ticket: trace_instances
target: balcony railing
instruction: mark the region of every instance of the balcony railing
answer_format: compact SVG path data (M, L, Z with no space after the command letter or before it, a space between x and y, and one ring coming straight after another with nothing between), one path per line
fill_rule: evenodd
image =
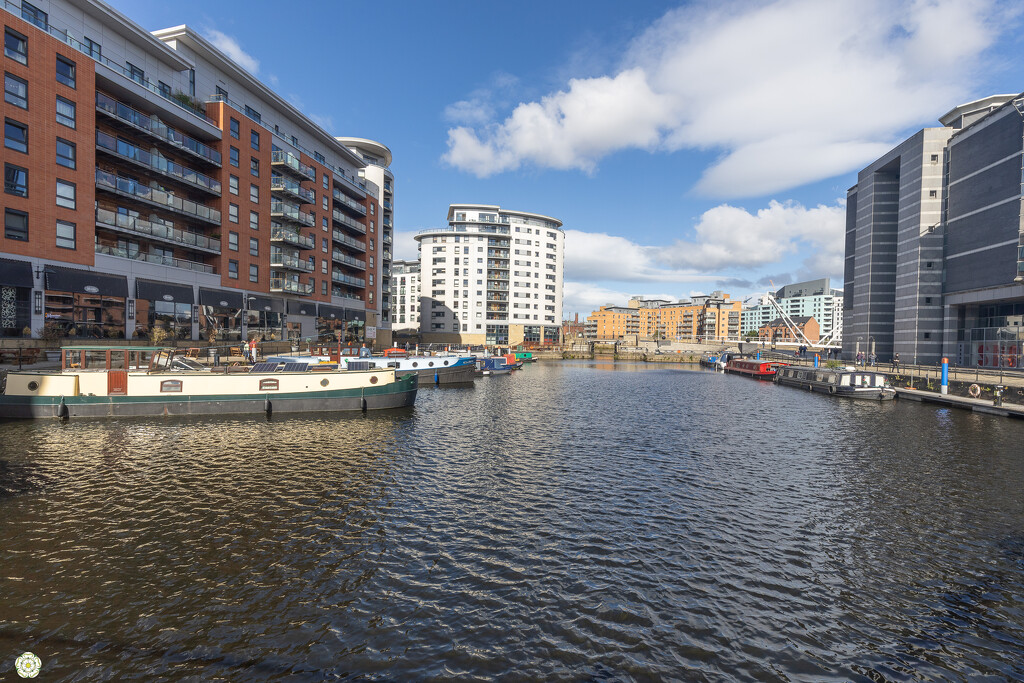
M154 254L149 254L118 247L96 244L95 253L151 263L206 273L216 273L215 267L205 264L172 257Z
M303 212L297 207L282 201L271 201L271 217L283 218L307 227L312 227L315 223L313 216L307 213Z
M273 167L283 168L287 168L309 180L316 180L317 176L315 168L302 162L298 157L291 153L283 150L272 150L271 162Z
M365 261L343 254L342 252L334 251L332 254L332 260L336 262L349 265L361 269L365 269L366 265Z
M300 294L305 295L309 295L313 293L314 286L312 284L297 282L293 280L285 278L271 278L270 283L270 291L275 292L283 292Z
M281 227L272 227L271 232L271 241L282 241L286 243L306 249L315 249L315 240L311 237L302 235L297 231Z
M147 115L101 92L96 92L96 106L98 110L129 124L134 128L150 134L163 141L167 142L208 162L220 166L223 160L220 152L197 140L167 125L155 116Z
M293 270L298 270L309 273L315 271L315 266L307 261L294 256L282 254L277 254L271 253L271 267L276 267L285 268Z
M348 197L335 188L332 192L334 200L352 209L362 215L365 216L367 212L365 206Z
M339 283L346 284L362 288L365 287L365 279L345 275L336 271L332 271L332 280Z
M111 226L136 233L150 236L185 246L213 251L220 254L220 240L210 238L203 235L174 228L172 225L160 224L102 208L96 208L96 222L98 226Z
M388 199L387 201L386 199L382 201L382 207L388 210L393 210L393 208L392 204Z
M393 240L391 235L390 234L386 234L381 237L383 243L388 245L392 244Z
M362 233L366 234L366 226L343 214L337 210L333 210L332 215L334 221L341 224L356 230Z
M498 280L509 280L508 271L501 271L489 270L487 274L487 279Z
M332 233L333 240L364 252L366 251L366 244L362 241L346 235L339 230L335 229Z
M332 296L342 298L357 300L361 301L364 298L359 294L350 290L346 290L336 287L332 287Z
M393 223L392 219L388 216L383 216L381 222L383 227L388 228L393 228Z
M95 169L96 187L107 189L126 196L137 198L186 215L208 221L219 226L221 217L220 211L192 201L183 199L165 191L156 189L143 185L132 179L124 178L100 169Z
M174 178L197 188L211 192L219 196L221 192L221 183L210 177L158 155L153 154L101 131L96 130L96 143L98 148L106 151L118 157L132 162L157 172Z
M300 186L298 182L284 177L274 175L271 179L271 190L288 193L307 204L314 204L316 200L314 191Z

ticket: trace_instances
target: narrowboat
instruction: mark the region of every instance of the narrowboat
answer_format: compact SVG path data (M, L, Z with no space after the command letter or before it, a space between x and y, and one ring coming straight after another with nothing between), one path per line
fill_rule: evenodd
M179 350L156 347L111 347L79 346L62 348L60 371L9 372L0 399L0 418L67 418L129 416L296 413L335 411L362 411L413 406L418 386L417 376L396 378L394 369L347 370L332 366L317 367L306 363L263 362L250 366L237 365L208 368L179 355Z
M779 368L788 364L776 361L763 361L755 359L743 358L736 358L728 361L725 368L726 373L739 374L758 379L770 381L774 379Z
M850 366L839 368L811 368L791 366L780 367L775 376L775 381L782 384L842 397L878 400L890 400L896 397L896 391L889 383L886 374L855 368Z
M518 354L514 353L508 353L498 357L504 358L506 363L510 368L515 369L520 369L524 366L524 361L518 358Z
M410 356L406 351L397 349L387 349L383 356L353 356L345 355L335 358L334 354L310 356L298 355L282 355L269 357L267 361L288 362L305 362L313 364L328 363L338 363L340 367L351 369L393 368L398 377L414 374L420 376L420 384L459 384L474 382L476 371L475 357L447 355L441 356Z
M491 356L476 359L477 373L483 375L490 375L507 374L511 373L513 367L508 364L505 356Z
M699 363L701 367L717 368L718 364L719 356L715 354L706 353L700 357Z
M537 359L533 357L532 352L524 351L515 352L515 357L518 362L536 362Z

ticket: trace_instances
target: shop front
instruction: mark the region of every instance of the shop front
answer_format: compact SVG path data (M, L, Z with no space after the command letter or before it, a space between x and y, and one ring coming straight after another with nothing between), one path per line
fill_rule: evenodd
M32 335L31 324L31 301L33 282L31 264L26 262L0 258L0 337L28 337Z
M126 303L128 299L127 279L122 276L107 275L89 271L48 265L44 271L45 287L44 317L46 326L55 326L63 336L86 338L124 338L126 331Z
M304 336L311 336L313 327L317 327L317 302L309 301L288 300L286 303L287 321L286 325L287 339L293 342L301 341ZM304 334L304 328L310 332Z
M346 309L345 342L351 345L359 345L365 342L366 314L365 310Z
M317 333L318 341L323 342L335 342L344 340L346 333L345 308L324 304L320 304L318 308L317 327Z
M163 329L167 339L192 340L194 292L192 286L137 279L136 284L135 323L135 337L140 338L149 337L154 329Z
M233 291L199 288L199 338L211 342L238 341L242 340L242 324L244 309L242 293Z
M279 341L285 338L285 311L284 300L272 297L249 295L246 315L247 323L247 334L250 339L257 337L264 341Z

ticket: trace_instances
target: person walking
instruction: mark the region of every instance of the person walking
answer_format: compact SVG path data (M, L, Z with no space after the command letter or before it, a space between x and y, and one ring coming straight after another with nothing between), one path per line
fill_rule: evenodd
M898 371L900 362L899 353L897 352L893 354L891 362L891 371Z
M875 353L871 352L869 355L868 360L869 364L874 367L877 368L877 357Z
M863 353L858 351L856 357L856 364L858 365L862 365L863 363Z

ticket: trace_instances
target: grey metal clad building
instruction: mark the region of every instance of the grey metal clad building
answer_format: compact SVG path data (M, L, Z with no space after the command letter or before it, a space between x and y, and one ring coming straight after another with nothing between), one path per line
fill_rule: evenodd
M858 173L858 183L848 191L846 237L843 351L846 358L873 351L884 361L898 351L905 362L934 363L947 355L961 365L1019 365L1021 340L1004 329L1023 313L1024 287L1016 282L1021 227L1022 133L1021 115L1011 103L1013 95L997 95L961 105L940 118L943 127L921 130ZM970 341L1007 341L993 351Z

